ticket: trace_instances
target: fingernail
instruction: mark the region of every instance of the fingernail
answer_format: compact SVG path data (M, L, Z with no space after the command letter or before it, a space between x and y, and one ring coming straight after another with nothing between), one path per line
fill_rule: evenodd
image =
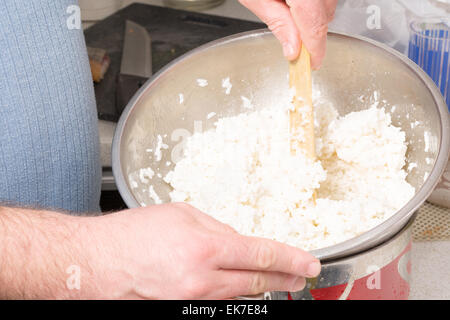
M283 45L283 53L286 58L292 58L294 56L295 52L294 47L289 43L287 43Z
M292 287L289 291L294 292L303 290L306 284L306 280L302 277L298 277L294 283Z
M307 276L310 277L315 277L319 275L321 270L321 265L319 261L315 261L311 263L310 263L307 270Z
M321 65L316 65L318 66L314 66L312 69L315 71L317 71L321 69Z

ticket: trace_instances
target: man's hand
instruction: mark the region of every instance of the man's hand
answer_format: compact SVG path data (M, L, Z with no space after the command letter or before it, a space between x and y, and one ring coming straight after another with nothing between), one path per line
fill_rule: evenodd
M311 55L311 59L312 67L316 69L320 66L325 55L326 47L326 39L328 28L328 23L333 19L338 0L238 0L245 6L261 19L270 29L282 44L284 54L289 60L293 60L299 56L302 40Z
M298 291L305 287L305 277L316 277L320 271L320 262L309 254L299 249L270 240L239 235L230 227L186 204L179 203L162 205L130 210L116 214L102 217L95 222L99 225L94 229L109 233L102 247L111 243L116 257L111 268L121 270L118 279L107 277L115 282L128 281L130 286L125 294L118 292L113 296L124 298L135 297L157 299L218 299L229 298L241 295L252 295L268 291ZM101 269L108 270L109 266L105 265Z
M0 207L0 298L77 299L136 299L218 299L257 294L267 291L300 291L305 285L305 277L316 277L320 272L320 262L302 250L269 240L239 235L230 227L186 204L165 204L146 208L132 209L99 217L74 217L52 212ZM68 282L74 276L78 276L79 288L69 288ZM78 275L70 275L70 266L77 266Z

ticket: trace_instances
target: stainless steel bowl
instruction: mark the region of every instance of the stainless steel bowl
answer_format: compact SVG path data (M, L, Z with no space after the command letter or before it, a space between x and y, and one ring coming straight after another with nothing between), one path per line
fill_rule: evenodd
M220 117L243 113L241 96L251 97L255 106L277 100L280 95L286 94L288 67L279 43L267 29L239 34L215 41L198 48L177 59L151 78L132 99L123 113L117 127L113 143L112 156L113 171L119 191L129 207L137 207L141 204L149 205L154 204L148 193L148 186L136 181L138 186L131 186L130 178L141 168L150 167L164 176L174 165L166 166L182 132L193 132L196 121L202 121L203 130L213 127L214 119L206 120L207 113L216 112ZM393 216L380 225L357 237L336 245L312 251L312 253L324 262L362 252L392 238L406 225L414 213L427 198L440 178L448 158L450 132L447 107L439 91L429 77L415 64L406 57L379 43L365 38L330 32L327 55L322 68L313 74L314 89L319 90L324 98L334 103L341 115L366 108L371 101L375 101L374 92L379 95L380 105L393 112L393 123L406 131L408 143L407 164L416 162L417 166L406 178L416 189L416 195ZM158 134L168 137L164 139L168 146L160 162L150 159L147 149L154 148ZM169 201L168 192L172 189L160 179L151 183L163 201ZM221 85L221 80L229 76L233 86L230 94L226 95ZM195 81L199 78L208 79L208 87L202 89ZM179 103L179 93L184 95L184 103ZM417 120L421 125L410 125Z

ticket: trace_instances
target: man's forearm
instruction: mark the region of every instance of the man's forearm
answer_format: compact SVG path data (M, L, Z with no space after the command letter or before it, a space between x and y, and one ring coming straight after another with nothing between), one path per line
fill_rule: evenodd
M95 289L85 285L91 282L86 278L92 278L93 274L89 264L89 257L91 253L84 244L89 233L83 220L88 218L81 218L48 211L31 210L18 208L0 207L0 298L19 299L39 298L38 299L79 298L90 295ZM80 276L84 277L84 287L81 291L78 285Z

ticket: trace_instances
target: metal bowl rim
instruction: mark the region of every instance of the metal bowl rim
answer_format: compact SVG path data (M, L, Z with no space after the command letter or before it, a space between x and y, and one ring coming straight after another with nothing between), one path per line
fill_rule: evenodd
M429 176L411 200L406 203L401 209L385 221L374 228L358 236L335 245L310 251L314 256L323 261L327 261L353 255L359 252L363 252L384 242L400 231L408 222L412 216L427 199L437 184L446 166L449 154L450 132L450 125L447 106L439 90L429 76L417 65L407 57L395 50L377 41L361 36L350 35L345 33L329 31L330 35L362 41L377 47L398 58L401 62L414 71L433 96L437 106L440 123L441 138L438 155ZM190 51L172 61L150 78L139 90L128 103L121 116L117 125L113 139L112 148L112 164L113 174L120 194L129 208L139 207L138 203L127 186L120 161L120 146L126 122L135 107L148 90L163 76L181 61L212 48L236 41L241 41L247 38L260 37L272 33L267 29L260 29L236 34L212 41Z

